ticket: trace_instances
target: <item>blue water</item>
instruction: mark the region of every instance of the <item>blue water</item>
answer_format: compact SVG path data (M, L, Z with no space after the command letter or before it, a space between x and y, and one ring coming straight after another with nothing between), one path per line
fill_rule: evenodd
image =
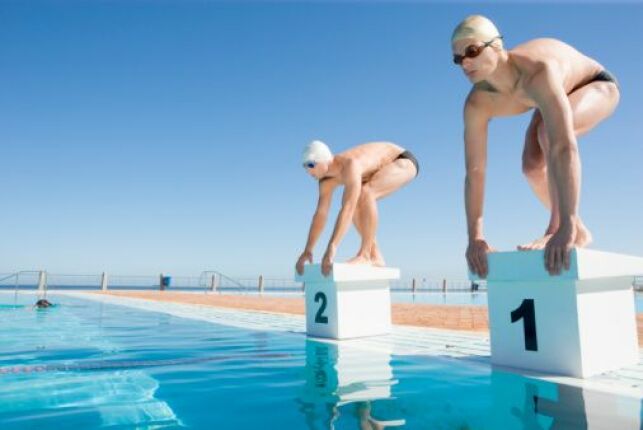
M304 335L246 330L175 317L164 313L151 312L64 297L49 297L58 307L36 311L29 306L34 297L19 297L21 307L14 307L13 294L0 296L0 362L0 429L184 428L207 429L351 429L370 428L441 429L584 429L599 418L607 419L612 429L639 428L641 407L639 399L603 394L497 371L476 362L426 356L398 356L386 351L361 351L345 343L339 345L306 339Z

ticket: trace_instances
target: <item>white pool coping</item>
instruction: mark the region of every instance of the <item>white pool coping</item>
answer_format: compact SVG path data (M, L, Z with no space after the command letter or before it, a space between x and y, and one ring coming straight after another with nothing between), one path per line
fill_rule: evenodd
M338 341L345 345L366 350L389 351L396 355L421 355L456 359L473 365L491 368L490 357L490 346L488 333L467 332L442 329L394 325L392 334L384 336ZM178 317L246 329L279 332L288 335L305 336L305 317L300 315L283 314L216 307L209 305L162 302L146 299L104 295L73 291L55 291L55 295L62 295L129 307L142 310L165 313ZM577 387L584 389L643 399L643 349L639 349L639 361L637 365L583 379L525 371L521 369L503 369L534 378ZM325 339L324 342L339 342Z

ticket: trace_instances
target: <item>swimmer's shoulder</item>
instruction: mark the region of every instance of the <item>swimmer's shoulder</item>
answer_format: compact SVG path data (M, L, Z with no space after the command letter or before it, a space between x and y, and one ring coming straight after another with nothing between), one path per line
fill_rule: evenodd
M480 117L488 117L492 116L494 102L497 94L493 88L485 81L475 84L471 89L466 99L464 107L464 116L465 120Z
M334 177L327 177L323 178L318 181L319 189L320 194L332 193L335 188L342 184L339 178L332 176Z

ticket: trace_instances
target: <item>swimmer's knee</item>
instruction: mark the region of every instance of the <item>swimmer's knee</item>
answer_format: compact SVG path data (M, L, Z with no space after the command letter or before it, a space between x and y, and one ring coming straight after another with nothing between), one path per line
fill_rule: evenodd
M601 88L607 100L611 102L611 106L610 115L614 111L620 100L620 91L618 87L615 83L607 82Z
M613 99L618 100L620 97L620 91L617 85L613 82L601 82L596 88L606 97L611 100Z
M374 199L375 197L375 193L372 187L369 183L365 183L367 184L363 184L361 190L359 199L359 203L363 203Z

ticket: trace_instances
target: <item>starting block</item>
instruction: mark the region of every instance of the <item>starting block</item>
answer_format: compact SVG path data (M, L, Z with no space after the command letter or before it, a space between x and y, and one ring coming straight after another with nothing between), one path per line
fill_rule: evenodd
M340 263L335 263L327 278L321 274L321 264L306 265L303 275L296 275L295 280L304 283L306 311L306 331L309 336L338 339L343 339L388 334L391 330L391 309L389 280L399 279L400 274L399 269Z
M489 272L487 277L488 301L492 364L583 378L638 363L639 357L633 276L643 273L643 258L576 248L571 253L570 268L555 276L549 275L544 266L544 251L521 251L488 253Z

